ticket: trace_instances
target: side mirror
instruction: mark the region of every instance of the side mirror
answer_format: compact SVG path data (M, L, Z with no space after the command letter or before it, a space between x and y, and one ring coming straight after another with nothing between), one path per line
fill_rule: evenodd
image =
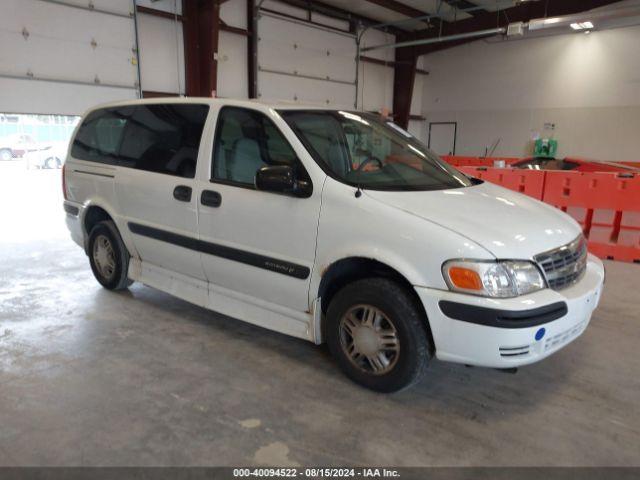
M299 197L305 198L310 196L312 192L312 188L311 183L305 180L299 180L296 178L295 171L291 165L275 165L273 166L265 166L258 170L255 177L255 185L258 190L268 191L278 193L290 194Z

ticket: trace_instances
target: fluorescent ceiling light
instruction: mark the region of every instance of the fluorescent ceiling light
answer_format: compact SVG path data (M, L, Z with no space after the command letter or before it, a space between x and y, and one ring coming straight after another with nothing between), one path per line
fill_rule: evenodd
M590 29L594 28L594 27L593 23L589 21L587 21L583 22L571 23L570 26L573 30L577 30Z

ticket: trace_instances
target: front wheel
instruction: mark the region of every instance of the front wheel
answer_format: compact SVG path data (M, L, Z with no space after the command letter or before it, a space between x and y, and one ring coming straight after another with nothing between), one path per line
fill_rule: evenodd
M112 221L101 221L90 231L88 250L91 268L95 277L101 285L110 290L121 290L127 288L131 283L127 277L129 261L129 254L123 242L115 225Z
M418 380L429 360L430 342L427 333L426 321L414 299L407 291L395 282L382 278L371 278L358 281L346 286L335 295L327 311L327 340L330 350L347 376L356 382L375 391L386 392L394 392L409 387Z

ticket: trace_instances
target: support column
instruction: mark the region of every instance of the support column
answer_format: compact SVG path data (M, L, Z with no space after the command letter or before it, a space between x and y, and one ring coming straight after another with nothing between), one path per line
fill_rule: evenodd
M198 96L209 97L214 96L217 89L217 56L220 25L220 4L218 0L183 0L183 13L186 19L183 25L183 30L185 50L185 57L186 95L191 96Z
M410 111L416 72L417 58L414 53L414 47L405 47L396 49L395 54L394 80L393 97L393 106L394 122L403 128L407 129L410 115Z
M246 6L247 10L247 29L249 33L247 40L248 82L248 98L257 98L257 45L258 39L256 34L257 30L257 12L255 0L247 0Z

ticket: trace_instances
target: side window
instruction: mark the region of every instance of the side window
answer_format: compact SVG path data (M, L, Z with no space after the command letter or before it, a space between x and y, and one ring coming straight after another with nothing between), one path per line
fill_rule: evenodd
M119 151L119 164L125 167L188 178L194 178L200 141L209 107L205 105L189 104L152 104L148 105L138 105L129 119Z
M298 165L297 156L286 139L270 119L260 112L248 109L232 107L223 107L219 114L216 132L212 179L244 186L253 186L256 172L261 168L268 165Z
M117 108L98 110L90 113L83 121L73 141L71 148L71 154L74 158L102 163L117 164L117 154L128 118L133 111L132 107Z

